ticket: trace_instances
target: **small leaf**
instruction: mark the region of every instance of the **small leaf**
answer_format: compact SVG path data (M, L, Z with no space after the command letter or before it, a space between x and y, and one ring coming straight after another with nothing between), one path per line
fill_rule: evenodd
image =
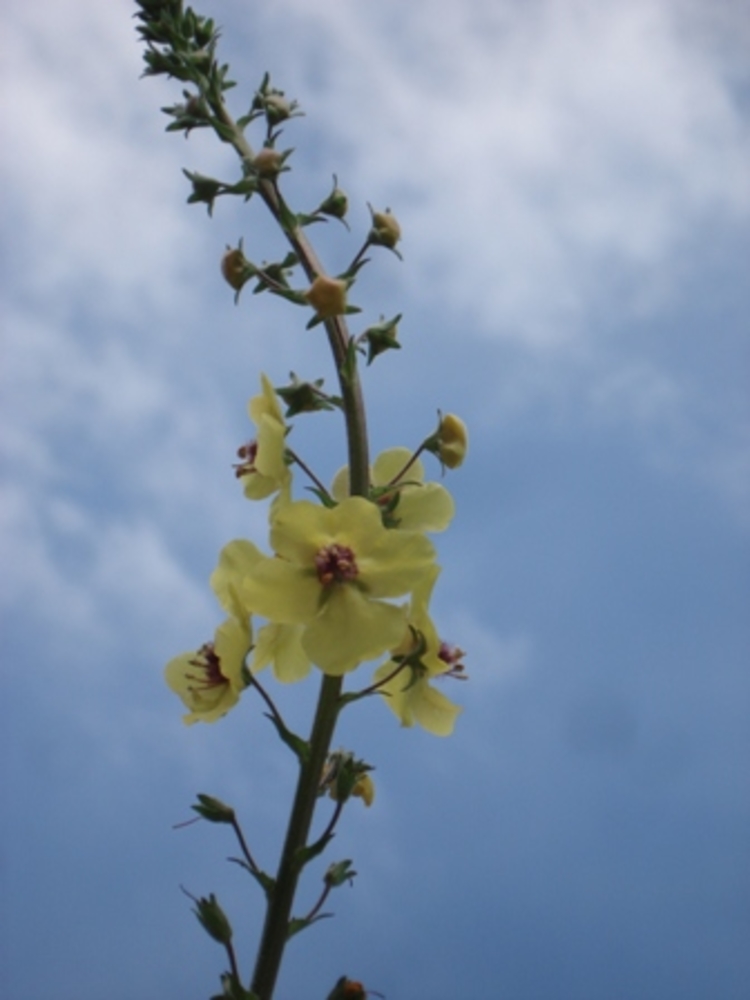
M264 714L274 725L282 741L294 752L301 764L303 764L309 759L310 751L309 743L290 731L279 718L269 712Z

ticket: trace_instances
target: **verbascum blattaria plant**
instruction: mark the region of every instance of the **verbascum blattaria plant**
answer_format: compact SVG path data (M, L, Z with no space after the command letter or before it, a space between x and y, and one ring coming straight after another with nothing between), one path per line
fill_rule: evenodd
M416 725L438 736L450 736L460 709L441 689L442 678L465 678L462 650L443 641L430 615L430 602L440 571L430 534L448 528L454 513L453 499L442 483L427 480L421 456L431 454L442 471L459 468L467 455L468 431L458 415L438 413L437 426L415 447L397 445L370 459L360 370L399 348L399 315L350 333L347 319L361 311L352 301L368 252L381 248L399 255L401 229L395 214L370 208L369 227L346 269L334 275L327 273L307 234L312 224L345 219L349 201L337 184L311 212L291 208L283 191L284 174L291 170L291 150L279 147L284 128L301 112L265 74L245 113L234 119L224 97L233 84L217 55L218 32L213 20L184 7L182 0L138 0L136 17L148 76L165 75L182 83L182 102L163 109L170 120L166 131L189 134L195 129L208 129L237 153L238 175L228 182L185 170L190 187L189 202L205 204L211 214L216 198L234 196L270 213L289 247L282 260L258 265L245 256L242 243L226 250L219 267L238 301L244 286L287 300L304 328L328 344L338 381L336 393L325 392L321 378L276 386L259 371L257 392L248 403L255 437L238 449L235 486L251 501L268 504L268 539L231 539L221 551L209 583L225 616L202 647L174 657L166 666L166 681L186 707L185 723L215 723L240 705L266 714L274 731L297 759L298 777L276 872L267 872L253 851L233 807L202 793L192 808L204 821L231 826L242 856L237 859L256 884L266 911L252 972L239 968L232 923L215 896L192 897L200 924L225 950L228 967L220 976L221 990L212 1000L271 1000L288 940L319 920L330 892L355 878L351 860L334 861L327 866L316 903L300 917L292 912L299 880L307 864L327 849L346 804L354 798L371 807L375 796L371 765L351 751L330 749L340 713L355 710L364 698L377 698L405 727ZM325 410L341 411L348 450L332 483L326 486L290 445L292 423ZM307 738L290 730L263 671L277 682L319 684L319 695ZM327 994L328 1000L356 1000L379 994L342 974ZM311 840L312 817L318 805L329 811L321 833Z

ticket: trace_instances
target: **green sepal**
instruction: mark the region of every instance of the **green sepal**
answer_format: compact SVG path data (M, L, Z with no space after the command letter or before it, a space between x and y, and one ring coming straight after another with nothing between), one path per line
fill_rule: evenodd
M302 413L332 410L336 408L343 408L343 401L340 397L330 395L321 391L321 387L324 383L324 379L318 379L313 382L302 382L293 371L289 377L293 380L289 386L275 387L275 391L283 400L287 408L284 416L289 417Z
M215 894L211 893L209 897L193 898L196 905L194 912L197 918L208 934L219 943L226 945L231 942L233 934L230 922L218 902Z
M237 980L235 976L230 973L223 973L220 978L222 986L222 993L211 998L211 1000L259 1000L256 994L245 989Z
M357 274L364 266L370 262L370 258L365 257L361 257L350 265L348 269L338 276L342 279L347 280L350 286L353 282Z
M328 220L322 215L316 212L311 214L299 213L296 216L296 222L299 227L304 227L318 222L326 223Z
M233 824L235 820L235 813L232 808L214 797L199 793L197 796L198 800L198 804L190 806L200 816L210 822L229 824Z
M339 188L337 176L333 174L333 187L331 192L318 207L315 214L321 213L326 216L330 216L339 220L349 229L345 216L348 210L348 199L344 191Z
M287 290L296 297L299 293L289 289L286 272L291 270L300 262L296 252L290 251L282 261L269 264L264 263L258 272L258 283L253 290L253 294L268 290L280 295L285 295ZM275 285L284 286L276 289ZM273 282L272 286L266 278Z
M368 328L360 337L360 341L366 340L368 348L367 363L368 367L376 357L387 350L400 349L402 345L397 341L397 326L403 315L399 314L392 319Z
M354 878L358 873L351 868L352 863L351 859L346 859L342 861L332 863L328 868L324 876L324 881L325 885L331 888L337 888L347 882L351 885Z
M226 190L226 185L215 179L196 172L192 172L183 168L183 173L191 183L193 189L187 200L188 204L203 203L207 205L209 215L212 215L215 199Z

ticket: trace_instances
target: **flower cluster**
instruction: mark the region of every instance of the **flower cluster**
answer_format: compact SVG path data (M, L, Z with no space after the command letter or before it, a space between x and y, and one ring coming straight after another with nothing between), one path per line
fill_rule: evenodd
M364 663L379 660L369 691L379 692L404 725L418 724L437 735L449 735L460 709L430 683L438 676L456 673L429 615L429 601L439 573L434 546L425 533L445 530L454 515L454 503L448 491L439 483L425 481L425 471L417 453L401 447L385 451L372 463L369 496L350 496L348 467L340 470L320 502L293 499L291 466L296 457L286 446L288 430L279 399L266 375L261 376L261 393L250 400L249 413L257 431L254 439L239 449L236 473L249 500L272 498L269 520L270 555L242 538L225 545L211 579L211 587L230 618L217 630L214 642L169 662L166 679L191 711L185 721L214 721L236 704L250 677L270 665L277 680L287 683L304 679L314 666L331 677L348 674ZM440 453L440 429L421 447ZM454 416L451 431L464 426Z

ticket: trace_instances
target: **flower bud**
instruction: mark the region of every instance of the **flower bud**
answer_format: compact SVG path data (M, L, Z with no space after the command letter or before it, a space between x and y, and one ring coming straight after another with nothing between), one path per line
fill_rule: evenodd
M368 236L369 244L378 245L394 250L401 237L401 228L396 218L387 208L385 212L375 212L370 205L372 220L372 227Z
M324 876L324 882L327 887L332 888L339 887L347 882L351 885L356 874L351 868L351 860L347 859L342 861L333 863L329 866Z
M468 432L465 424L460 418L453 414L447 414L441 420L437 434L438 440L438 454L442 463L449 469L458 468L464 461L468 448Z
M332 191L324 201L319 206L318 211L323 214L342 220L346 216L348 209L348 199L346 193L338 187L335 176L334 177L334 187Z
M197 805L190 807L203 818L211 822L232 824L234 822L235 816L234 810L229 806L214 797L199 793L197 797L199 801Z
M231 941L233 932L229 921L213 893L208 898L202 897L196 900L196 907L194 911L198 919L206 931L213 939L222 944L227 944Z
M327 1000L366 1000L368 994L361 982L349 980L346 976L341 976L331 992L328 996Z
M306 301L315 309L318 316L322 319L344 314L347 307L347 283L343 280L321 275L316 277L312 284L305 294Z
M291 117L295 106L295 102L287 101L280 92L272 91L266 95L264 102L264 108L267 120L270 126L274 126Z
M400 349L401 346L398 341L398 323L402 317L400 313L393 319L368 328L361 336L360 340L367 342L368 351L367 364L371 364L375 357L390 349Z
M248 269L248 263L242 251L241 246L236 248L228 248L221 260L221 272L225 280L234 290L239 292L250 276Z
M257 153L252 162L252 166L259 176L269 179L276 178L281 171L286 155L271 147L264 147Z

